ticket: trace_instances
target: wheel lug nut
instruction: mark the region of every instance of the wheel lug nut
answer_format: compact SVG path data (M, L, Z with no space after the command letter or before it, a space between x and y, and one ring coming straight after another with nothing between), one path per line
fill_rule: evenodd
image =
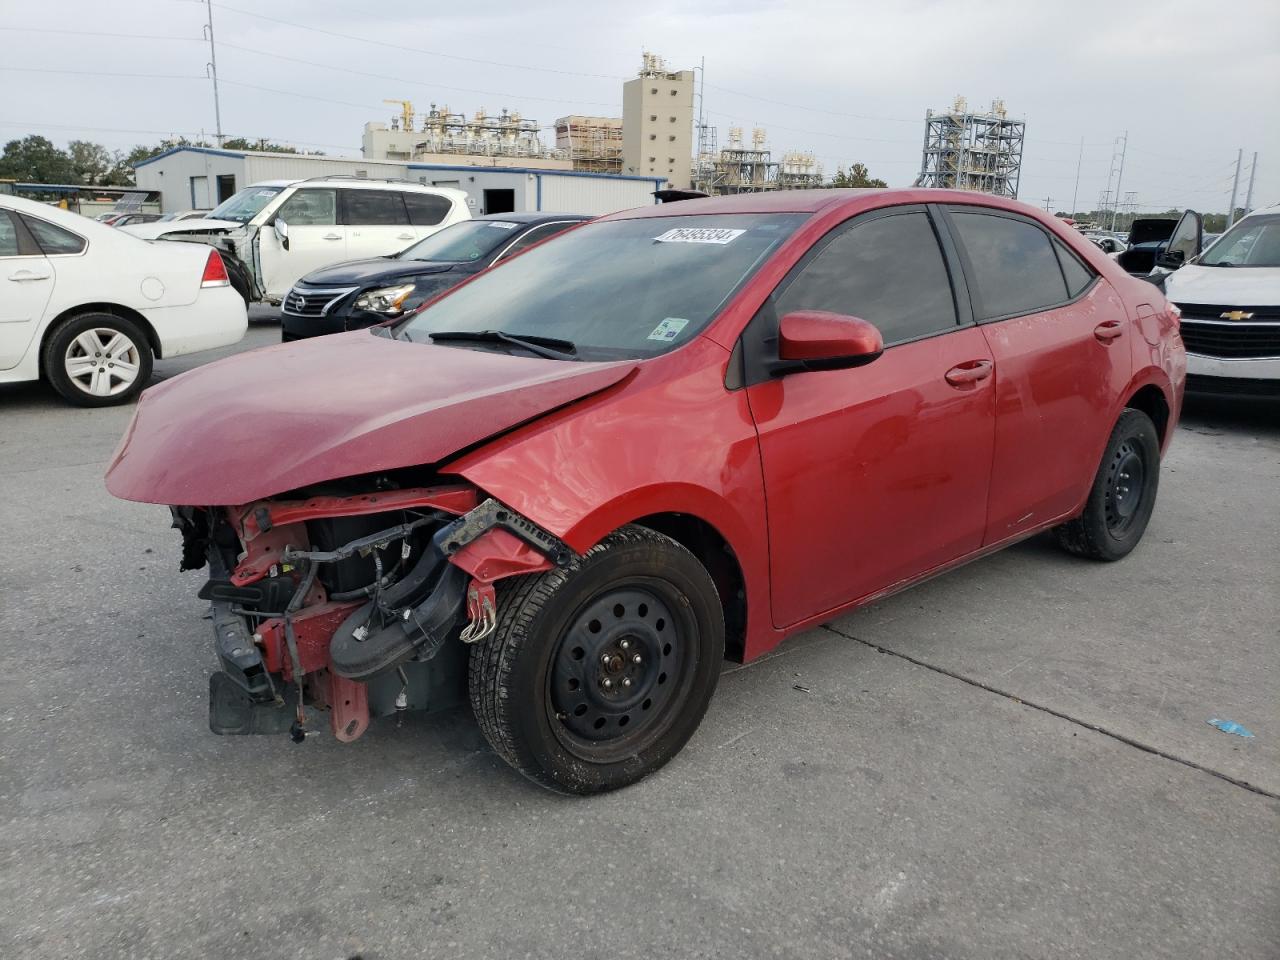
M630 678L624 678L622 681L622 685L625 687L629 687L633 684Z
M602 683L603 687L606 689L611 689L613 685L613 681L609 678L605 678Z
M641 655L637 653L632 658L633 663L638 665L642 663L642 659Z
M620 641L619 645L621 649L625 650L629 648L630 644L629 640L624 638Z

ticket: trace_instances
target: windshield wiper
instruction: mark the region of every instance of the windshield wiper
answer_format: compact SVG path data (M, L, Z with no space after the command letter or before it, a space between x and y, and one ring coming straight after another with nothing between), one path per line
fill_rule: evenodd
M485 330L481 331L444 331L428 333L433 342L465 341L512 344L542 357L559 360L576 360L576 346L572 341L535 335L517 336L498 330Z

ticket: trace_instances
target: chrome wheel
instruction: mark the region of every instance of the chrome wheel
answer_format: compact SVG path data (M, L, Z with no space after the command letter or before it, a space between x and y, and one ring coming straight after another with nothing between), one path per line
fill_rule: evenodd
M65 350L63 364L68 379L85 394L96 397L109 397L123 394L137 381L142 361L140 347L125 333L109 327L95 327L83 331L72 340Z

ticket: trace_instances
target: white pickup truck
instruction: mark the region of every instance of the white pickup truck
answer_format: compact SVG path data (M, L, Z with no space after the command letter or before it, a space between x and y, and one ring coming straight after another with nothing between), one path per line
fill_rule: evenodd
M313 179L272 181L255 184L235 194L200 219L150 223L119 228L140 238L193 241L211 244L224 255L233 284L246 300L279 303L298 278L317 269L348 260L376 257L395 253L449 225L471 218L464 191L405 182L347 177L326 177Z

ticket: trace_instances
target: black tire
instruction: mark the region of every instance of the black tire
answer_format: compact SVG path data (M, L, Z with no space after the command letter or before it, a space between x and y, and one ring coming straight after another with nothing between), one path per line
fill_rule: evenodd
M42 354L42 369L46 378L63 399L74 405L86 407L102 407L132 402L150 381L153 367L153 358L150 343L144 331L135 321L114 314L94 311L80 314L60 324L46 340ZM102 356L103 363L97 370L99 378L106 377L106 393L89 392L95 380L91 371L83 377L73 377L67 370L69 351L81 354L89 362L92 350L81 347L77 341L84 333L94 337L107 346L115 335L122 336L128 342L116 348L110 357ZM120 369L111 361L118 360L136 365L132 381L124 385L112 371Z
M1104 561L1116 561L1128 555L1142 538L1156 501L1160 464L1159 440L1155 426L1145 413L1129 407L1119 418L1109 440L1083 512L1080 516L1053 529L1058 541L1065 550L1076 555Z
M717 683L724 653L724 620L717 592L709 573L689 551L671 539L647 528L628 526L613 533L568 566L533 575L510 578L497 584L498 620L496 630L472 649L469 668L470 699L477 721L493 749L517 770L541 785L563 793L591 794L627 786L663 766L685 745L701 722Z

